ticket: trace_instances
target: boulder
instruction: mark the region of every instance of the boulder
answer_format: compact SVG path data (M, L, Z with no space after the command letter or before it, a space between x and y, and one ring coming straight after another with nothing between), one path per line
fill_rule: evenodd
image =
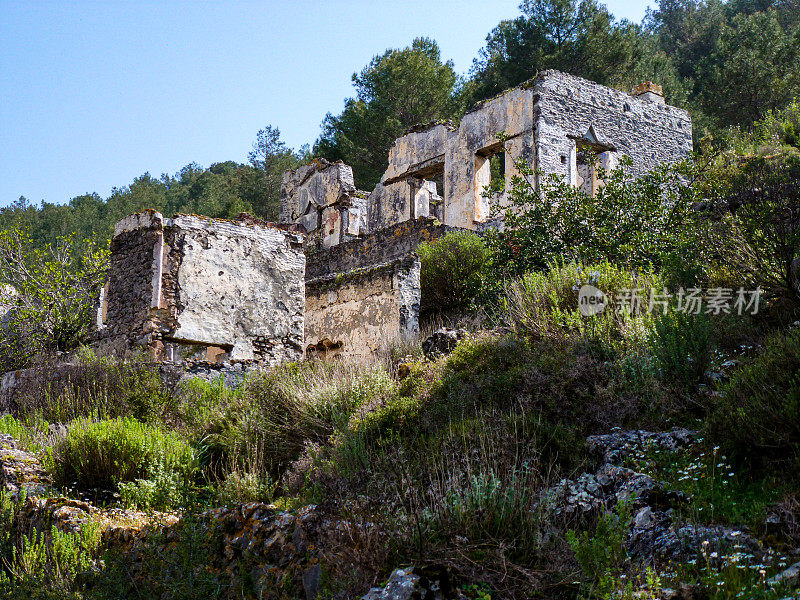
M461 598L461 594L452 587L447 570L434 567L427 568L405 568L397 569L393 572L385 586L381 588L374 588L364 595L361 600L445 600Z
M422 342L422 349L426 358L433 360L447 355L453 351L460 340L464 339L467 335L466 330L462 329L457 330L445 327L443 327L432 334Z

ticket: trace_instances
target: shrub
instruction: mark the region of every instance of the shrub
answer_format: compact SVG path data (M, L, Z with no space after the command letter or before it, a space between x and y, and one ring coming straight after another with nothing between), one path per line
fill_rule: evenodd
M777 151L771 156L760 155L734 158L717 168L709 184L710 210L714 218L713 226L706 229L705 245L714 250L713 258L721 270L732 274L738 279L737 283L751 289L761 286L766 297L790 302L796 310L800 307L800 173L800 156L796 151Z
M658 317L653 325L650 341L651 350L661 370L662 380L685 386L696 384L702 377L709 365L711 345L710 341L711 329L711 320L707 315L682 312L671 312Z
M423 242L417 249L421 263L421 271L420 275L422 294L422 313L429 313L464 307L478 294L481 286L481 272L488 258L489 251L484 242L478 235L463 231L456 231L430 242Z
M624 545L626 533L630 526L630 509L625 503L619 503L614 512L605 511L601 514L593 531L578 532L571 530L567 532L567 540L586 579L584 586L589 591L596 591L602 597L613 597L611 593L619 582L619 576L628 557Z
M193 462L193 452L190 446L176 434L166 433L130 418L119 418L95 422L80 418L70 425L66 436L55 444L45 457L45 465L58 485L76 484L81 489L105 488L112 489L124 482L132 482L139 479L150 479L161 470L183 476L190 474Z
M707 423L709 439L719 446L738 462L754 467L765 467L770 464L786 466L784 473L788 480L797 478L797 469L800 464L800 328L796 327L787 332L773 334L765 343L763 353L735 372L714 405Z
M575 262L565 263L554 261L549 264L546 271L528 273L506 285L506 302L509 322L520 335L536 337L561 337L579 335L596 346L605 347L605 351L620 351L636 340L642 327L649 323L649 315L631 315L615 309L616 295L618 290L644 289L661 289L663 285L661 279L650 271L632 272L606 262L600 262L585 266ZM579 307L579 289L586 284L598 288L606 294L607 306L603 312L592 316L582 316Z
M493 230L487 240L492 251L492 269L497 277L518 276L528 271L545 269L549 263L560 258L589 262L609 261L633 269L654 268L669 271L670 284L694 279L701 273L702 258L698 253L695 213L692 209L695 198L695 187L686 185L686 175L691 173L691 164L662 166L634 180L624 174L630 160L623 160L621 167L606 174L605 183L593 197L559 176L537 173L521 160L515 165L520 174L512 178L508 195L509 207L503 211L504 231Z

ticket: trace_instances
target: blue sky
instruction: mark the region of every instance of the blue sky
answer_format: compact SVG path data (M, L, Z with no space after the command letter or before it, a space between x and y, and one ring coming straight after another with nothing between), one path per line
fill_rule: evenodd
M0 0L0 206L5 206L23 195L32 201L65 202L77 195L94 191L106 197L114 186L124 186L141 173L173 173L193 161L205 166L223 160L244 161L258 130L268 124L278 126L290 147L315 141L325 112L340 112L344 98L353 94L350 75L387 48L407 46L415 36L430 36L439 42L444 57L453 59L458 72L466 73L489 31L501 20L517 16L519 0L413 0L244 2L111 1L23 2ZM615 0L606 4L617 17L640 22L648 5L642 1Z

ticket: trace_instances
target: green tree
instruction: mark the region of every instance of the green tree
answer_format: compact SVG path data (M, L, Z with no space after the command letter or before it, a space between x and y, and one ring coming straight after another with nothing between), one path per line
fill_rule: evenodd
M250 198L253 209L258 216L271 220L276 220L278 215L283 172L295 168L310 156L308 147L304 146L296 153L281 140L279 128L269 125L257 132L257 137L248 156L249 162L256 170L252 177L247 178L250 186Z
M654 34L625 20L618 23L605 7L592 0L525 0L520 7L523 15L513 20L501 22L487 37L487 43L473 64L470 86L474 99L489 97L521 83L545 69L557 69L605 84L627 89L647 78L661 82L670 101L681 102L684 98L683 86L669 57L659 48Z
M85 340L92 329L94 304L105 278L108 254L105 246L99 247L91 239L78 243L73 236L59 238L55 244L37 247L28 231L17 226L0 232L0 285L10 285L15 291L11 309L0 332L1 343L0 364L8 370L25 366L37 355L44 352L72 350Z
M800 95L800 72L796 66L800 57L800 29L792 35L781 27L776 12L772 10L749 15L737 14L729 24L723 27L713 53L710 58L714 68L712 77L715 84L704 92L703 97L706 110L720 118L724 124L750 125L771 110L783 108Z
M416 38L410 47L400 50L387 50L384 54L376 56L361 72L352 76L357 97L346 99L343 112L337 116L328 113L322 124L323 131L314 148L314 153L330 160L342 160L352 166L357 185L362 188L371 188L378 182L386 167L388 151L393 141L411 126L453 116L456 104L454 99L456 76L452 61L442 62L437 42L427 38Z

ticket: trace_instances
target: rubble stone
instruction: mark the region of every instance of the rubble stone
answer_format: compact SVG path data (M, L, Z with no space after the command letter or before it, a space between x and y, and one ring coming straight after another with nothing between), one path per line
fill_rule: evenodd
M457 330L445 327L442 327L427 338L422 342L422 350L427 359L434 360L450 353L454 350L459 341L465 338L467 334L466 330L462 329Z

